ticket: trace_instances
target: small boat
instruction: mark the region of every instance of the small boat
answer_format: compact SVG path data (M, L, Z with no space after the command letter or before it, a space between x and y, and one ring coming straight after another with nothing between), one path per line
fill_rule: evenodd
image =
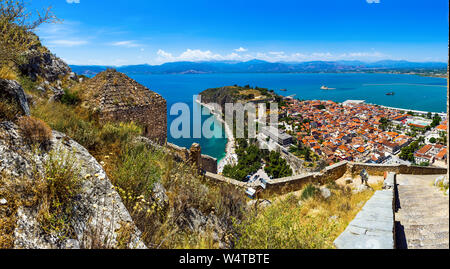
M390 92L386 93L386 95L391 96L395 95L395 92Z
M280 89L280 91L282 91L286 92L288 90L286 89Z
M323 86L319 89L324 90L333 90L336 88L330 88L326 86Z

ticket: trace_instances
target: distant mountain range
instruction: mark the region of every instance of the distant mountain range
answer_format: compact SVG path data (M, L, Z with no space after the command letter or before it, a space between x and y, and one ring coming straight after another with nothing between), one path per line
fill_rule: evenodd
M215 73L306 73L329 72L377 72L389 70L402 70L425 69L429 70L436 69L447 69L447 63L439 62L414 62L404 61L386 60L374 62L350 61L314 61L294 63L280 62L273 63L261 60L253 60L244 62L232 62L228 61L222 62L217 61L213 62L174 62L157 65L133 65L116 67L100 66L87 66L71 65L72 70L77 74L91 76L96 74L109 68L113 68L121 72L131 74L192 74Z

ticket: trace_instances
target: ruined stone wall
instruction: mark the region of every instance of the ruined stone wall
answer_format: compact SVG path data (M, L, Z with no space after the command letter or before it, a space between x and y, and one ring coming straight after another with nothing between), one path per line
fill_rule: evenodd
M385 172L394 172L398 174L407 174L424 175L443 174L447 174L447 169L443 168L400 165L388 165L357 163L344 161L327 167L321 172L315 173L310 173L272 180L266 185L266 189L259 193L259 198L264 198L272 196L285 194L291 192L301 190L307 183L316 183L325 184L331 181L336 180L346 175L350 177L359 177L359 173L364 169L372 176L383 176ZM247 188L249 187L258 188L258 183L249 184L215 174L208 173L206 177L211 180L215 180L225 184L231 184L238 187Z
M429 167L416 166L404 165L394 165L374 164L370 164L349 162L347 172L349 176L353 177L358 177L360 172L365 168L369 175L376 176L383 176L385 172L394 172L398 174L409 174L422 175L443 174L447 174L447 168Z
M218 167L217 159L207 155L202 154L201 157L201 167L205 170L212 173L217 173Z
M171 152L176 158L178 161L187 162L189 161L190 155L190 150L187 149L183 147L180 147L176 145L171 143L167 143L167 146ZM217 174L217 159L207 155L201 154L201 151L200 154L200 162L201 168L211 173Z
M239 181L213 173L208 172L205 174L205 178L214 184L229 184L233 185L237 187L245 188L250 187L256 187L256 185L243 182Z
M168 148L178 161L187 162L189 158L189 152L186 148L180 147L176 145L171 143L167 143L167 146Z
M260 194L260 197L269 197L274 195L278 195L300 190L308 183L316 183L325 184L328 182L336 180L342 177L346 173L347 169L347 162L341 162L325 168L322 172L316 173L311 173L300 175L277 179L271 181L266 185L266 189Z
M144 135L154 141L160 144L165 144L167 140L167 108L166 101L162 98L158 98L151 103L144 106L133 106L123 109L112 111L104 112L100 117L105 120L120 121L128 122L126 121L133 121L141 125L144 129Z

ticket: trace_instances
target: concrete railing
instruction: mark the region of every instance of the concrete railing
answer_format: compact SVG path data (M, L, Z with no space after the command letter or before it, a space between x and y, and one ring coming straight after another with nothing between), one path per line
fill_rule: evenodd
M390 172L384 183L383 190L375 192L371 199L365 204L363 208L351 222L344 231L334 242L336 248L341 249L395 249L395 196L396 174Z

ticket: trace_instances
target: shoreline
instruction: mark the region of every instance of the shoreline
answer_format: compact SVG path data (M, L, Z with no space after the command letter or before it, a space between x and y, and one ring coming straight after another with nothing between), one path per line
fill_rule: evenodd
M221 159L218 162L218 166L217 170L219 174L221 174L225 165L230 164L235 164L237 160L236 161L235 146L235 141L234 136L232 131L228 125L222 118L223 117L215 112L214 113L214 108L211 106L207 104L203 103L197 99L196 102L202 106L207 108L210 112L219 122L223 124L225 130L227 141L227 143L225 149L225 156Z

